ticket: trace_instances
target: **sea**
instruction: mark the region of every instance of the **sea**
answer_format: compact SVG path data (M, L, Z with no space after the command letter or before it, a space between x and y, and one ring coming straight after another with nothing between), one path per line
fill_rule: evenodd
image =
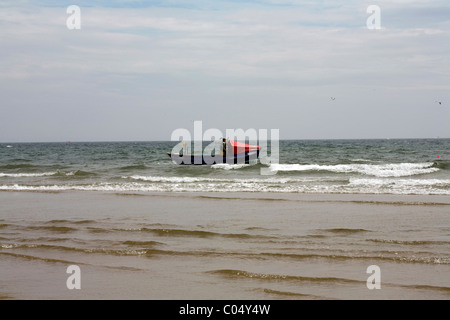
M177 142L72 142L50 143L0 143L0 299L134 299L157 300L261 300L264 305L273 300L301 300L418 299L449 300L450 293L450 139L376 139L368 140L279 140L278 161L252 164L176 165L168 155Z
M191 166L175 165L167 154L175 146L176 142L104 142L22 143L0 144L0 191L52 191L75 190L93 191L144 192L208 192L212 191L229 192L308 193L412 194L425 195L450 195L450 139L387 139L381 140L284 140L279 142L279 158L269 164L219 164L203 166Z

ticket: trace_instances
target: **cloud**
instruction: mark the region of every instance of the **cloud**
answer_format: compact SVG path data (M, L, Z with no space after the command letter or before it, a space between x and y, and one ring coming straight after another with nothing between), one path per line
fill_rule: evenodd
M321 115L338 115L337 111L327 104L330 92L346 100L345 110L362 120L361 105L367 104L367 95L374 91L383 93L377 103L394 103L389 107L378 107L379 113L400 116L406 104L435 99L434 95L444 96L449 90L448 78L450 74L448 58L450 52L448 6L444 1L380 1L382 30L367 30L366 25L368 2L352 1L260 1L112 1L78 1L81 8L81 30L68 30L66 26L67 13L59 1L3 2L0 12L0 37L3 41L0 56L0 92L4 101L1 107L6 113L17 116L13 109L28 110L35 106L48 111L47 118L60 120L64 113L89 114L93 125L81 135L75 128L86 125L87 119L77 115L66 127L72 127L71 134L96 139L95 123L103 123L102 139L118 133L113 128L132 112L144 120L161 111L165 116L155 120L152 135L164 138L156 133L162 129L181 125L187 117L207 117L215 122L210 107L235 109L247 118L258 119L259 123L270 124L269 119L294 137L295 123L289 115L274 114L275 110L286 110L287 114L297 111L303 116L307 109L320 121ZM127 137L137 138L149 127L133 115ZM220 124L231 125L243 122L228 114ZM405 118L418 126L425 118L411 114ZM344 132L346 136L358 136L365 127ZM336 137L332 129L309 132ZM24 132L23 136L36 136L39 127ZM45 117L34 110L28 121ZM400 98L406 91L411 97L403 103ZM447 129L439 129L439 136L450 135ZM377 136L375 128L365 136ZM351 119L341 119L350 128ZM428 122L426 130L433 132L432 124ZM11 120L4 128L12 127ZM394 133L399 129L392 124Z

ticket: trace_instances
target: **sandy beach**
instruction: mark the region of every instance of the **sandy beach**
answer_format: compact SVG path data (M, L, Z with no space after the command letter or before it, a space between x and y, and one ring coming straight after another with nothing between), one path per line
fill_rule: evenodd
M450 200L445 196L370 195L243 193L152 193L83 192L0 192L0 280L0 298L7 299L445 299L450 298L450 221L449 216ZM67 268L74 264L80 268L80 289L69 289ZM379 267L378 278L380 289L369 289L367 268L374 265Z
M11 304L23 300L143 300L152 318L165 300L182 307L193 301L275 301L296 307L284 318L274 310L270 317L281 319L308 314L297 300L338 300L450 300L450 6L448 0L418 1L212 1L51 1L0 1L0 300ZM357 308L343 310L342 314L359 313ZM162 314L172 320L173 314Z

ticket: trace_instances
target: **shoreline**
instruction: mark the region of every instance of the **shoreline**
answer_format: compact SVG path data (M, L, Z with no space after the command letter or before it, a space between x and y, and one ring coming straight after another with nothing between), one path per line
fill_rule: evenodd
M342 299L450 299L449 254L449 237L448 200L441 196L334 194L300 194L201 192L148 192L133 193L69 191L57 192L22 192L0 192L0 277L5 285L0 290L0 296L9 299L188 299L202 300L231 299ZM82 271L82 290L68 290L66 268L70 264L78 265ZM366 287L367 269L372 264L382 269L381 290L370 290Z
M89 190L0 190L0 195L5 194L59 194L63 195L74 194L98 194L123 196L174 197L180 197L193 198L241 200L294 201L307 201L311 202L315 201L320 202L326 201L347 202L375 204L381 204L438 205L450 205L450 199L449 195L433 194L426 195L416 194L368 193L324 193L272 192L250 191L246 192L232 191L165 191L123 191Z

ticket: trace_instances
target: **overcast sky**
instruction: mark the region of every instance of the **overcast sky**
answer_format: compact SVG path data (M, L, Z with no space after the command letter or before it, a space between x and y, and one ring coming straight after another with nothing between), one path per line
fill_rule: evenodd
M450 2L446 0L357 1L353 0L208 0L114 1L0 0L0 142L170 140L172 132L179 127L193 131L193 120L203 120L203 129L216 128L224 132L230 128L280 129L280 139L398 138L421 138L450 137ZM81 29L69 30L66 25L69 15L66 10L72 4L81 8ZM381 10L381 29L369 30L365 21L372 15L365 10L371 5L378 5Z

